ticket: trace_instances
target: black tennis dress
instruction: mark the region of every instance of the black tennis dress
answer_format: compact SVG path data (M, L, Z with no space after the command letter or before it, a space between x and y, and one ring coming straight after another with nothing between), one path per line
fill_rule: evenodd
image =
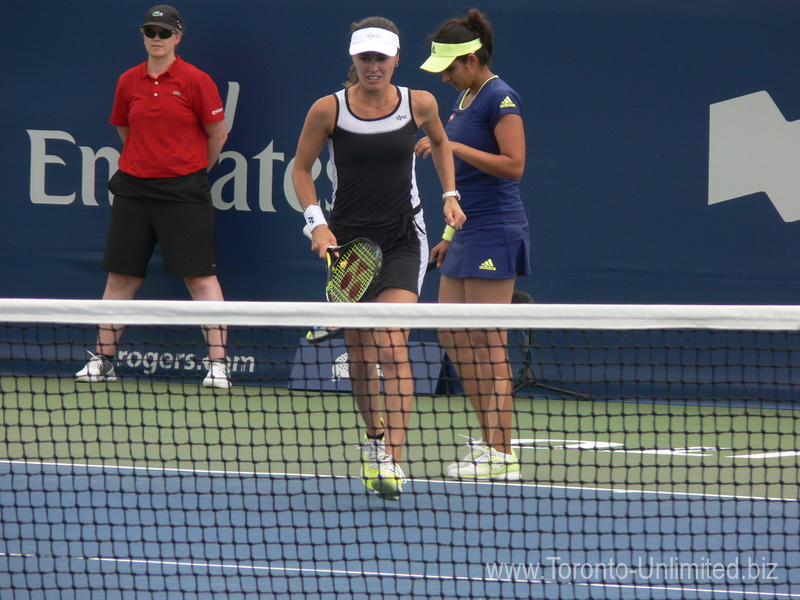
M332 169L331 177L333 188L330 227L340 245L359 237L366 237L380 244L384 257L384 266L376 286L372 292L373 296L386 287L399 287L419 295L428 257L428 246L421 204L416 181L414 148L418 129L412 114L410 92L407 88L397 86L399 101L390 114L378 119L365 119L355 116L350 109L346 90L337 91L337 115L335 128L327 143Z

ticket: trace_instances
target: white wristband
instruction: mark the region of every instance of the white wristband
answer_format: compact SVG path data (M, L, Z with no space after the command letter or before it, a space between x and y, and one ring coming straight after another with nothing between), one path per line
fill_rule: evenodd
M310 232L314 230L317 226L324 225L328 225L321 208L318 204L311 204L302 212Z
M443 201L447 199L447 197L451 196L456 198L456 201L460 201L461 197L460 193L456 190L451 190L453 191L447 191L443 193L442 197Z

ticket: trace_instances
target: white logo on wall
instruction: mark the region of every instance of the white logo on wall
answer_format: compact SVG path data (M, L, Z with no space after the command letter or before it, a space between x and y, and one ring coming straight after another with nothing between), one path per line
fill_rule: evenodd
M337 357L332 363L331 374L332 372L331 381L334 382L350 378L349 367L349 361L347 351ZM377 365L377 373L380 378L384 378L379 365Z
M347 353L344 353L335 359L332 365L332 381L338 381L342 379L349 379L349 366Z
M797 164L800 153L800 121L787 121L767 91L761 91L710 105L709 150L709 174L708 205L714 204L760 192L765 192L785 223L800 220L800 169Z

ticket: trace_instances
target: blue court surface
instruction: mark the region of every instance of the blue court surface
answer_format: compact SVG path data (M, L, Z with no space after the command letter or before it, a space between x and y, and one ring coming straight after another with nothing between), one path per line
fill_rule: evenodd
M325 475L244 474L177 469L93 466L23 461L0 462L0 599L110 599L390 598L587 598L653 599L728 598L800 598L800 503L794 500L662 491L638 492L532 483L482 484L410 479L399 502L388 503L367 495L359 478Z

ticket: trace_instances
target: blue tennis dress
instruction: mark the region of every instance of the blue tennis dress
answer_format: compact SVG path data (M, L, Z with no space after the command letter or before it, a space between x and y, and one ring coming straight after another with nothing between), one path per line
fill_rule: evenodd
M530 237L527 220L519 189L519 182L490 175L470 165L459 158L455 158L456 183L462 198L460 204L467 217L465 225L454 236L441 268L443 274L454 278L477 277L497 279L511 279L518 275L530 275ZM522 105L519 95L499 77L487 81L467 108L461 108L466 92L460 93L445 129L449 139L486 152L496 154L500 152L493 130L504 114L522 114Z

